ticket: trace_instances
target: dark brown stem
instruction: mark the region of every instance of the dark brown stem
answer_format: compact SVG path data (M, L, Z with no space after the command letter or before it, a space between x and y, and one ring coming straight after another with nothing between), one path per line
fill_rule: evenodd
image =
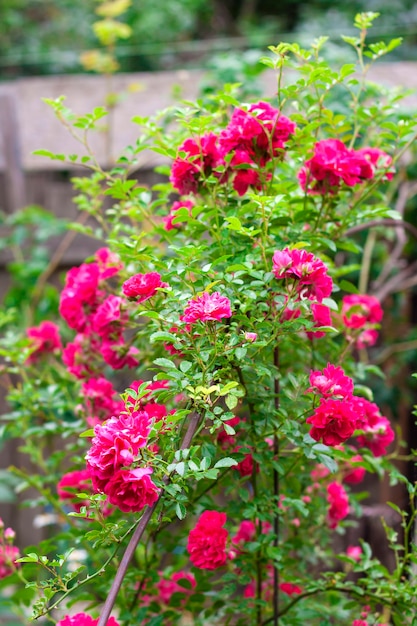
M279 409L279 404L280 383L278 375L279 363L279 349L277 345L274 350L274 365L276 369L274 380L274 402L275 412L277 413ZM275 563L273 573L273 620L274 626L278 626L278 599L279 594L278 589L278 568ZM279 490L279 476L278 472L274 467L273 474L273 488L275 505L278 506ZM279 522L278 514L276 514L274 518L274 548L278 548ZM274 459L277 460L279 455L279 441L276 432L274 435Z
M117 571L111 588L107 598L103 606L97 626L106 626L117 597L119 591L127 571L128 566L133 556L137 546L162 496L163 492L161 492L160 496L153 506L147 509L140 520L134 532L124 553ZM200 416L194 413L190 415L188 427L181 444L180 449L188 449L200 422ZM169 476L164 479L165 484L169 481Z

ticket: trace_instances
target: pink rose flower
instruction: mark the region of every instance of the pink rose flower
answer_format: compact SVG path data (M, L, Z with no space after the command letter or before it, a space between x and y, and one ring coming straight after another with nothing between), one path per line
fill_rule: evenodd
M346 550L346 555L356 561L360 561L362 553L363 553L362 548L359 546L348 546Z
M363 328L367 324L373 324L381 322L383 315L383 311L379 302L374 296L363 294L353 294L342 297L342 316L344 325L348 328L355 329Z
M326 367L321 371L311 371L309 379L311 385L307 390L307 392L319 393L324 397L332 397L339 399L348 398L352 395L354 386L351 378L345 375L342 368L328 363Z
M96 378L90 378L82 384L81 392L84 397L83 407L85 411L87 421L90 426L94 426L99 423L111 417L120 413L124 407L123 401L117 397L117 393L111 382L102 376Z
M200 517L194 529L190 531L188 539L187 549L190 555L190 559L195 567L202 569L214 570L224 565L227 559L226 547L228 536L227 530L223 527L226 521L226 514L215 511L205 511Z
M365 468L356 464L363 462L363 456L359 455L355 455L348 461L344 470L343 483L350 484L359 484L363 480L366 473Z
M256 164L251 158L248 153L243 150L237 150L230 162L230 169L235 172L233 180L233 187L239 196L243 196L247 191L249 187L251 187L256 190L262 190L262 180L259 173L259 170ZM242 166L247 165L247 168Z
M92 492L91 476L89 468L84 470L74 471L65 473L57 485L57 489L58 497L62 500L69 500L73 506L74 509L79 513L82 506L88 506L88 501L82 501L75 496L77 492Z
M62 346L59 333L59 329L57 325L49 321L43 321L39 326L29 327L26 332L30 342L32 350L30 355L27 360L28 363L34 363L44 354L57 352L61 350Z
M118 256L106 247L103 247L96 251L95 255L95 259L98 265L99 269L99 281L104 280L109 278L113 276L119 272L123 268L123 264Z
M329 504L327 515L327 520L330 528L335 529L340 521L346 517L349 512L349 505L348 496L345 490L341 484L336 482L331 482L327 488L327 501Z
M15 569L20 565L15 561L20 557L20 553L17 547L7 544L0 544L0 580L7 577L14 573Z
M149 466L144 468L128 469L121 469L117 470L105 485L103 490L107 497L109 502L117 507L124 512L139 512L146 506L150 506L158 500L159 496L160 490L153 482L149 476L154 472Z
M385 455L388 447L395 439L395 434L390 424L389 420L385 416L379 415L377 419L374 423L361 426L363 434L359 435L357 439L360 446L369 448L375 457L379 457Z
M296 127L294 123L286 117L277 109L266 102L261 101L250 106L247 111L236 107L227 128L220 133L219 143L226 154L232 151L245 151L252 160L263 166L272 158L281 154L285 148L285 144L294 132Z
M207 321L217 321L223 318L228 318L232 316L231 305L229 299L223 296L218 292L214 292L211 294L205 292L201 295L189 300L183 314L180 319L188 324L192 324L198 321L206 322Z
M395 170L391 167L392 161L392 157L383 151L378 148L367 147L359 149L356 153L364 157L371 164L373 168L376 172L379 170L388 169L383 178L387 180L392 180Z
M196 586L196 579L192 573L183 571L178 571L171 575L169 580L165 579L160 579L156 585L158 592L158 600L164 604L169 605L173 594L176 593L180 593L184 596L181 602L183 605L186 601L188 596L192 594ZM192 588L181 586L178 581L183 581L182 580L188 581Z
M311 303L311 310L314 323L314 327L331 326L332 324L330 311L329 307L325 305L317 303ZM309 339L320 338L324 337L326 333L322 331L307 331L306 334Z
M104 339L112 338L119 339L128 321L128 313L124 308L125 300L119 296L109 295L98 307L92 319L92 328L98 335Z
M162 282L160 274L157 272L150 272L143 274L139 273L129 278L123 283L122 288L123 293L126 297L135 299L139 303L147 300L156 294L158 289L168 287L167 283Z
M276 250L273 256L273 273L277 279L292 283L292 287L296 292L298 298L302 299L306 298L321 303L323 299L327 297L331 294L333 286L333 281L327 273L327 267L320 259L316 258L313 254L303 250L285 248L284 250Z
M132 368L139 366L139 362L135 356L139 353L138 349L133 346L128 346L122 337L120 339L115 341L111 340L104 340L100 346L99 350L105 362L111 367L117 370L125 367Z

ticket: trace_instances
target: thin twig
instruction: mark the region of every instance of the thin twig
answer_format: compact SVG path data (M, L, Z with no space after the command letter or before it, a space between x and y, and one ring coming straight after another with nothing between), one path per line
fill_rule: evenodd
M126 574L128 567L138 544L162 496L162 492L153 506L147 509L140 520L134 532L124 553L117 571L111 588L107 598L103 606L97 626L106 626L117 597L119 591ZM180 449L188 449L200 422L200 415L193 413L190 417L188 427L181 444ZM167 483L169 480L169 476L163 481Z
M347 236L354 234L373 227L384 226L391 226L397 228L402 228L408 231L417 239L417 228L411 224L405 221L388 218L380 218L382 219L374 220L370 221L363 224L359 224L350 228L346 230L344 234Z

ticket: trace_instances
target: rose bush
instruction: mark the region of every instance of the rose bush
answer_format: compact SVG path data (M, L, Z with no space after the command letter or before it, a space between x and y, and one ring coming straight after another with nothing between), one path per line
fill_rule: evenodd
M383 624L411 624L416 610L412 564L416 557L411 537L415 516L415 487L391 464L401 446L389 419L383 415L367 382L378 371L366 349L376 344L384 310L375 296L358 291L350 257L362 258L361 244L352 233L395 218L387 198L393 198L402 155L415 143L417 122L393 107L388 94L365 81L369 65L400 42L366 44L366 33L376 14L357 15L358 37L344 38L357 52L358 62L333 69L322 56L324 37L305 50L294 44L278 44L262 62L278 74L278 92L272 102L241 103L232 85L206 101L176 109L178 124L171 125L173 112L165 112L163 132L152 119L136 119L142 134L109 172L101 169L86 140L80 137L86 156L67 158L91 168L91 177L74 179L78 205L96 218L98 240L106 232L105 246L83 264L68 271L59 300L60 325L48 320L28 329L26 338L7 346L8 370L21 377L17 388L10 389L4 437L28 436L23 449L39 469L38 475L14 467L21 489L36 488L39 505L53 511L53 528L42 544L26 548L23 557L4 549L7 571L3 583L17 612L61 624L235 624ZM387 541L397 560L391 570L377 559L366 542L338 551L334 539L360 515L360 497L349 485L359 483L367 472L407 484L411 506L396 511L403 529L401 536L385 522ZM149 148L171 160L157 169L166 178L149 191L130 176L137 156ZM59 100L49 102L59 117L89 135L105 112L77 117Z

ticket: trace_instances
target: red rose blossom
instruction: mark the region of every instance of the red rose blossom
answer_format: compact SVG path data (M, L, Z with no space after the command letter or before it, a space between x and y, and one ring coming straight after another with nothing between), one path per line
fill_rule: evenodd
M205 511L200 517L194 529L190 531L188 539L187 549L190 555L190 559L195 567L202 569L214 570L224 565L227 559L226 546L228 535L227 529L223 528L226 521L226 514L215 511Z
M287 595L298 595L302 593L302 591L301 587L293 583L287 582L283 582L279 584L279 586L280 591L281 591Z
M317 441L322 441L325 445L334 446L344 442L351 437L356 428L357 420L357 416L354 405L351 400L342 400L326 399L322 398L319 405L311 416L305 421L313 426L310 431L310 436Z
M194 139L190 138L185 140L182 145L178 148L178 152L172 166L170 180L174 188L182 195L193 193L197 193L204 181L213 171L217 167L224 163L223 155L223 151L219 148L217 135L213 133L207 133L201 137Z
M368 156L352 149L348 149L342 141L335 139L327 139L315 143L313 157L306 161L298 176L302 189L309 194L336 194L342 185L353 186L374 177L374 169Z

